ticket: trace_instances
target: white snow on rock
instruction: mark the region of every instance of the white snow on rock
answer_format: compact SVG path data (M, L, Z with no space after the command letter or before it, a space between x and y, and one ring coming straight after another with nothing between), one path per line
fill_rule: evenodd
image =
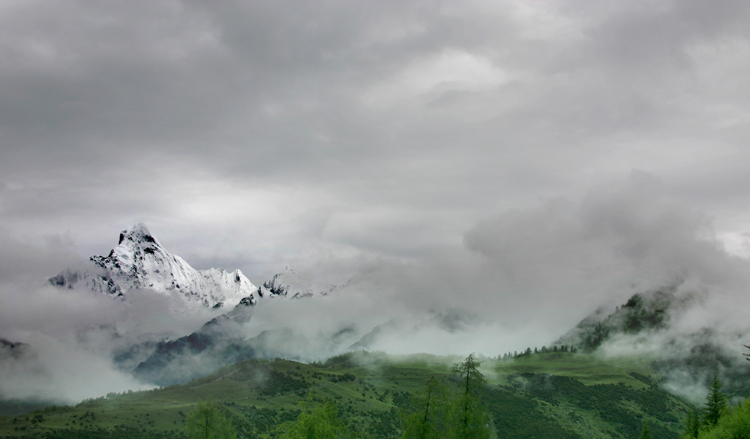
M82 271L65 270L48 281L52 284L64 288L86 288L115 297L126 298L128 290L145 289L161 293L178 292L190 308L232 306L243 300L255 303L254 293L259 290L238 270L231 272L221 269L196 270L181 258L168 252L151 234L144 224L137 224L125 230L120 235L118 245L106 256L94 256L90 257L91 267Z
M310 297L315 295L310 281L305 279L288 267L286 267L283 271L273 276L271 280L264 282L261 286L257 288L257 293L260 298L284 297L292 299ZM320 294L325 295L325 293Z

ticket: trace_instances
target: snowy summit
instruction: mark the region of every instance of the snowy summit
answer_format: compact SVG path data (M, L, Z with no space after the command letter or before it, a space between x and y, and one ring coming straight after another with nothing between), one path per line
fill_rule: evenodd
M241 299L252 295L257 289L242 273L239 269L232 272L215 268L204 270L196 270L180 257L169 253L149 231L144 224L139 223L121 232L118 244L107 256L93 256L88 260L92 265L81 271L65 270L48 281L55 286L66 288L85 288L116 297L126 298L128 290L141 289L151 290L160 293L178 292L190 307L207 307L218 308L227 304L231 306L238 304Z

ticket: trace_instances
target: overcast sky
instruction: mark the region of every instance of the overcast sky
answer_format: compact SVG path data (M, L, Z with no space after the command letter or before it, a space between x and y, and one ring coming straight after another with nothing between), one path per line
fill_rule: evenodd
M641 189L611 189L617 194L656 190L668 205L679 205L690 233L714 234L734 254L749 254L750 213L747 196L750 185L750 3L744 1L154 1L73 1L1 0L0 5L0 229L5 261L35 261L19 254L70 254L82 257L106 253L116 244L119 231L136 222L144 222L163 245L196 267L241 268L256 285L287 266L341 277L372 261L422 261L455 249L506 259L501 244L523 249L522 238L548 246L547 232L531 229L513 236L497 224L512 225L553 211L569 219L575 210L602 203L594 194L606 187L636 186ZM49 276L58 269L50 261Z

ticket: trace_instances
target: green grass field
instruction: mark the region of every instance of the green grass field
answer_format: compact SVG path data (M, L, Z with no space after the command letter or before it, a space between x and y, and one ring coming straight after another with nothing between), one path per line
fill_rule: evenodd
M564 376L576 379L587 385L604 384L616 384L621 383L638 388L649 387L646 383L635 378L629 374L634 373L650 377L653 373L647 362L630 359L604 360L594 355L562 353L546 353L520 357L513 360L492 362L495 366L494 370L501 379L516 373L534 373Z

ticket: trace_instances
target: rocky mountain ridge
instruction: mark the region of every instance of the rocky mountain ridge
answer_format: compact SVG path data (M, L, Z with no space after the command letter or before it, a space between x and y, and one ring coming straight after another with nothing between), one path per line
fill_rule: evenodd
M80 288L89 289L109 296L125 299L129 290L146 289L165 294L176 292L184 301L188 308L206 307L217 308L227 305L234 306L244 299L254 304L258 288L249 281L239 269L232 272L219 268L196 270L180 257L169 252L152 235L144 224L140 223L120 232L117 246L106 256L92 256L89 260L89 266L82 270L65 270L47 281L51 284L61 288Z
M333 334L323 343L312 344L307 335L287 328L263 331L255 337L248 337L242 326L251 320L256 305L266 300L296 300L324 296L338 287L332 285L327 292L314 290L308 280L287 267L257 288L255 294L244 298L230 311L212 319L195 332L172 340L162 340L154 346L149 356L144 358L131 372L143 381L164 385L183 383L206 374L221 366L258 357L268 359L280 356L298 358L311 349L321 349L325 352L338 353L353 341L352 337L356 336L351 328L344 328ZM124 355L120 360L129 360Z
M269 280L263 283L257 290L258 296L262 298L267 297L285 297L293 299L311 297L315 295L312 287L309 282L304 279L297 273L287 266L283 271L275 275ZM325 293L320 294L325 295Z

